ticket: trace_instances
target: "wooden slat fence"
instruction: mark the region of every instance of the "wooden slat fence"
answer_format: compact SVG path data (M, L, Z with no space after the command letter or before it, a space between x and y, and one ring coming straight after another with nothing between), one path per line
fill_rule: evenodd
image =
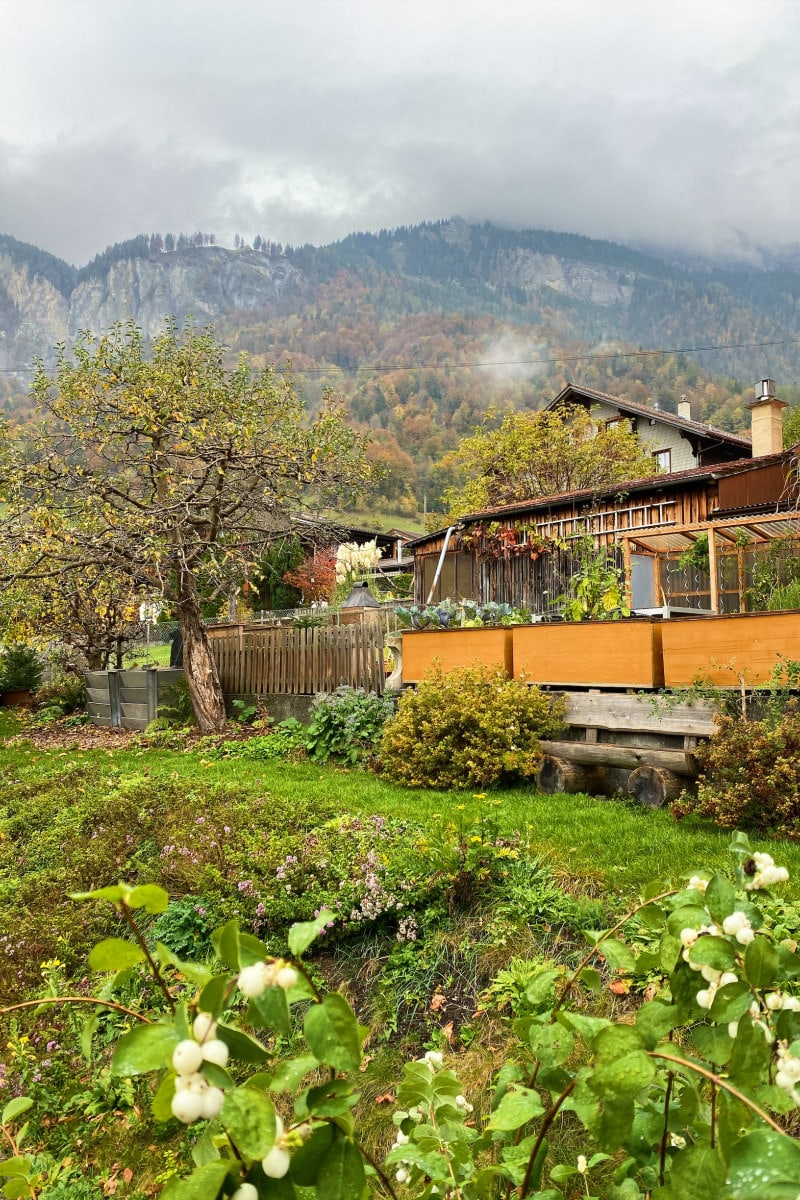
M331 692L341 686L361 687L370 692L382 694L384 689L384 634L380 623L366 623L346 626L315 628L234 629L227 635L217 634L210 640L223 690L228 695L262 695L281 694L310 695L320 692Z

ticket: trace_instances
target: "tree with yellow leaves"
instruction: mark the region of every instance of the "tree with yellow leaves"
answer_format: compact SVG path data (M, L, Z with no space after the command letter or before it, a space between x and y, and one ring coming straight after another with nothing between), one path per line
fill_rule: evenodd
M10 563L5 581L48 581L49 588L71 594L94 572L122 582L133 594L165 601L180 624L186 675L199 727L208 733L227 724L222 691L201 616L202 590L226 584L257 563L270 539L290 529L301 510L328 511L344 494L351 500L370 476L362 439L346 424L336 403L327 395L316 417L309 419L291 381L267 369L255 375L243 356L231 370L225 366L225 351L212 332L169 321L147 355L142 332L130 322L98 338L84 332L70 353L61 345L53 374L37 363L33 389L42 420L31 429L6 441L2 470L6 503L0 522L0 562Z

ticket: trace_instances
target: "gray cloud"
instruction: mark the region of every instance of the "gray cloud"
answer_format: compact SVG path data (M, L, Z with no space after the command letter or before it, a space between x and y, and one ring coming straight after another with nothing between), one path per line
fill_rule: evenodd
M109 243L143 230L214 230L225 242L237 232L293 242L330 240L358 228L376 228L453 215L577 231L600 237L714 253L751 254L753 246L800 242L795 196L800 185L799 9L783 0L685 0L500 2L487 0L325 0L162 4L121 0L0 0L0 40L7 48L8 68L0 78L0 229L82 262Z

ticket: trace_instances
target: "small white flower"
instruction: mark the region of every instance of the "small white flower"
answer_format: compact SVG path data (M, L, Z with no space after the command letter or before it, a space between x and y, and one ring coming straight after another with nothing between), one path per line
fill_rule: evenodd
M678 1134L671 1133L669 1139L669 1145L674 1148L681 1149L685 1148L686 1144L686 1139Z
M699 931L693 928L687 928L681 930L679 937L682 944L685 948L690 948L697 940L699 936Z
M406 1169L401 1167L396 1172L395 1177L397 1182L401 1183L405 1183L409 1181L410 1177L410 1173Z
M718 980L718 986L721 987L738 982L738 976L734 973L729 971L723 973Z
M410 1139L409 1136L404 1133L400 1130L398 1130L396 1135L396 1139L394 1144L396 1147L400 1147L409 1143Z
M704 879L697 875L693 875L690 879L687 885L687 889L696 890L701 893L705 893L708 885L708 880Z
M443 1062L443 1056L441 1052L435 1051L428 1051L424 1056L423 1061L434 1071L440 1068Z
M701 975L705 981L711 984L718 983L721 977L722 972L706 964L701 967Z
M735 936L740 945L747 946L755 939L755 932L749 926L738 931Z
M783 997L781 993L777 992L773 992L766 995L765 1000L765 1004L768 1010L773 1011L780 1011L783 1007Z
M577 1169L580 1174L586 1174L588 1170L588 1164L586 1156L581 1154L577 1159Z
M737 1037L738 1031L738 1021L731 1021L728 1025L728 1033L731 1038L734 1039Z
M796 1012L800 1011L800 999L794 996L784 995L783 1000L783 1010L790 1011Z
M715 985L711 985L708 989L702 989L697 993L696 1000L698 1006L705 1009L709 1009L712 1005L716 989Z

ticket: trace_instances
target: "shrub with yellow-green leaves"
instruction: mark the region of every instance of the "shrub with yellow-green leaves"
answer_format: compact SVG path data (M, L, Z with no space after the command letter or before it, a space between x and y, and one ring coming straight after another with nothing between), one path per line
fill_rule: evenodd
M379 751L386 773L394 780L412 786L461 789L492 786L532 777L541 765L540 737L552 737L563 725L563 703L540 689L480 666L443 671L437 665L429 671L416 689L402 695L395 718L386 726Z

